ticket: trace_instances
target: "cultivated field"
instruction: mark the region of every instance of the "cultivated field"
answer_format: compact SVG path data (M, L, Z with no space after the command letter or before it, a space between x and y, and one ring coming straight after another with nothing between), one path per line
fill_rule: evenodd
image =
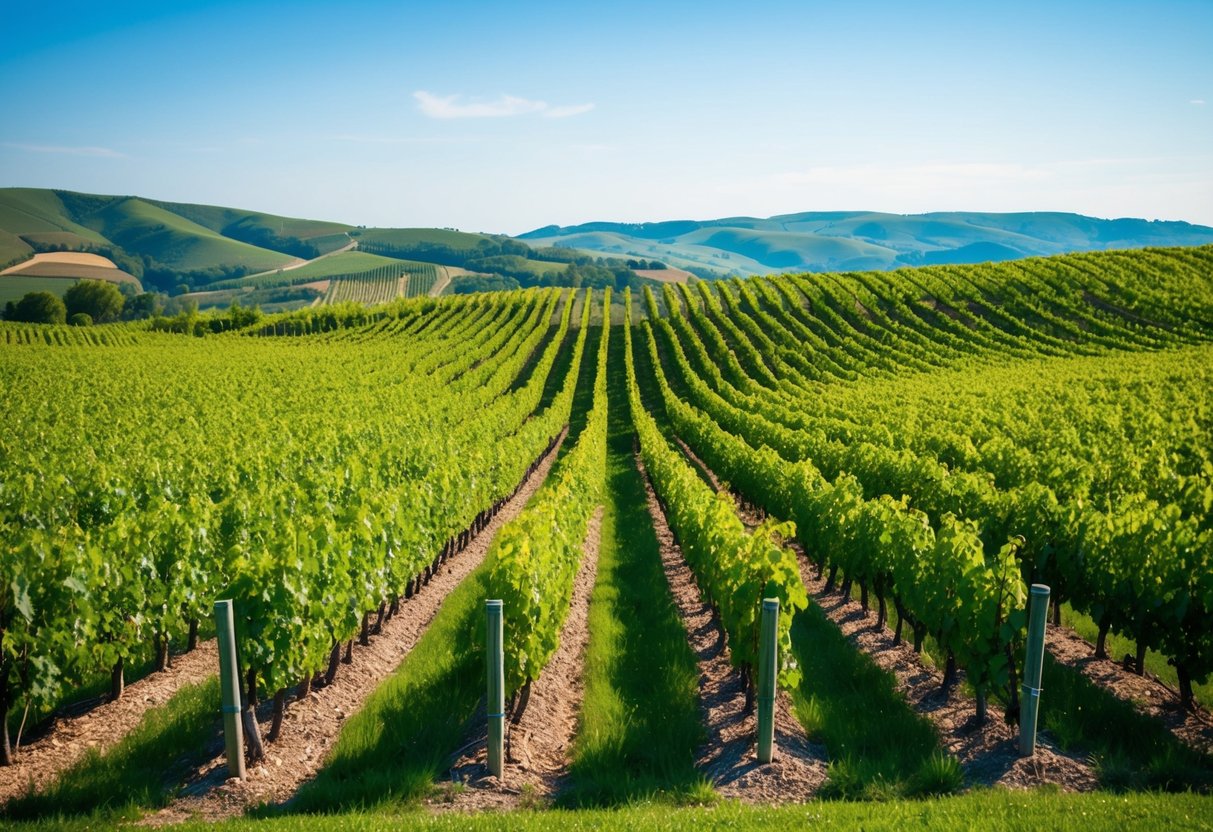
M27 293L35 291L48 291L61 296L71 285L80 280L102 280L117 283L129 283L142 292L141 283L132 275L117 268L111 260L100 255L78 252L53 252L33 255L30 259L0 272L0 304L19 299Z
M311 307L203 338L160 333L134 323L88 329L0 324L0 447L0 615L1 811L17 824L98 826L142 817L154 823L243 827L636 828L862 826L866 828L1203 828L1213 817L1213 456L1213 247L1070 255L1000 264L672 283L630 298L555 288L431 299L439 269L329 277L328 299L379 303ZM223 726L213 610L216 599L232 600L238 673ZM1041 680L1026 661L1030 585L1051 588ZM223 732L243 724L247 778L231 779ZM1021 754L1020 712L1029 697L1041 707L1033 754ZM502 600L500 670L486 625L486 599ZM768 725L775 746L771 762L758 757Z

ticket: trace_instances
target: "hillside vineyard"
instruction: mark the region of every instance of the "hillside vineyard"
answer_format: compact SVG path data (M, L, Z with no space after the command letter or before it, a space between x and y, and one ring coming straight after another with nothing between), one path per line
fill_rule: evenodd
M903 639L938 650L948 684L963 672L983 720L990 702L1017 708L1030 583L1048 584L1056 601L1093 622L1100 654L1111 634L1133 640L1138 670L1149 652L1172 662L1182 702L1193 707L1213 661L1213 247L1069 255L982 265L708 281L620 295L554 289L402 300L367 309L309 309L264 319L248 329L188 337L130 324L84 329L0 323L0 715L30 704L41 710L101 678L119 694L123 673L151 656L163 669L172 643L193 646L217 599L232 598L246 704L271 695L277 737L289 691L332 676L354 640L364 642L483 528L571 428L554 472L519 516L499 531L487 557L489 597L506 599L506 693L513 695L539 678L559 643L590 518L607 491L608 415L627 414L645 474L702 593L726 635L731 661L753 691L762 598L781 599L779 684L793 692L802 683L792 644L794 621L813 605L796 554L801 549L830 587L854 588ZM437 279L432 269L334 277L330 294L371 301L396 297L402 278L422 293ZM612 394L609 355L624 355L625 395ZM5 721L2 762L16 758ZM766 518L747 524L742 504Z

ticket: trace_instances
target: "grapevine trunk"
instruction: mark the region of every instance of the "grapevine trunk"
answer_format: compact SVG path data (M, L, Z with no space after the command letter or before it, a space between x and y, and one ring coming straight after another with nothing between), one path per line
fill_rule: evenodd
M1106 639L1109 632L1110 626L1106 617L1100 621L1094 656L1101 659L1107 658L1106 647Z
M115 701L121 698L124 692L124 661L120 656L111 670L111 676L110 700Z
M324 685L328 686L333 683L339 666L341 654L341 646L339 642L334 642L330 656L327 670L324 676Z
M9 686L10 666L8 662L0 658L0 766L12 766L12 751L9 738L8 715L11 696Z
M945 691L950 691L957 681L957 664L955 656L950 650L947 656L944 675L941 688Z
M1178 683L1182 707L1188 710L1195 710L1193 695L1192 680L1191 675L1186 664L1182 662L1176 662L1176 668L1178 679Z
M156 659L156 671L161 672L165 671L170 668L171 662L169 650L169 639L163 635L158 635L154 637L154 644Z
M532 680L528 679L521 689L519 697L511 718L511 722L516 725L520 722L528 704L531 692Z
M273 701L273 713L271 727L267 737L270 742L276 741L280 735L286 703L286 693L285 689L280 689L275 693Z

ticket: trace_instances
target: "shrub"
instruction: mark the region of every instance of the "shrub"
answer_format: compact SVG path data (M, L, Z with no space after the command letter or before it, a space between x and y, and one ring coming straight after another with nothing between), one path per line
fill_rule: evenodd
M103 323L117 320L122 311L125 300L120 290L112 282L92 280L85 280L75 284L68 289L63 298L68 314L85 313L98 323Z
M27 293L13 306L9 316L10 320L23 322L60 324L66 321L66 308L62 299L50 292L40 291Z
M69 317L67 322L73 326L92 326L94 322L92 317L88 313L82 312L76 312Z

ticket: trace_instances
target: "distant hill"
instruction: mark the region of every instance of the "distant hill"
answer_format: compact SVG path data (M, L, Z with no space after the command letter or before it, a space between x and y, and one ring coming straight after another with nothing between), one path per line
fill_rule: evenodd
M957 212L905 215L868 212L808 212L767 218L735 217L714 220L631 223L594 222L568 227L546 226L518 237L536 246L562 246L615 256L657 259L705 277L712 273L757 274L787 271L836 271L889 269L907 266L995 261L1068 252L1213 243L1213 228L1186 223L1127 219L1106 220L1066 213L1040 212L1008 214Z
M50 189L0 188L0 270L29 260L36 252L83 251L106 257L147 288L173 293L268 289L404 264L433 263L447 268L443 290L457 292L539 285L622 286L678 279L781 272L869 270L918 265L984 262L1077 251L1213 244L1213 229L1181 222L1152 222L1136 219L1104 220L1064 213L946 213L902 215L862 212L815 212L760 218L736 217L704 221L687 220L633 224L600 222L568 227L548 226L515 238L443 228L368 228L337 222L286 217L237 208L160 201L134 196L97 195ZM658 275L646 268L654 260L670 266L670 273Z

